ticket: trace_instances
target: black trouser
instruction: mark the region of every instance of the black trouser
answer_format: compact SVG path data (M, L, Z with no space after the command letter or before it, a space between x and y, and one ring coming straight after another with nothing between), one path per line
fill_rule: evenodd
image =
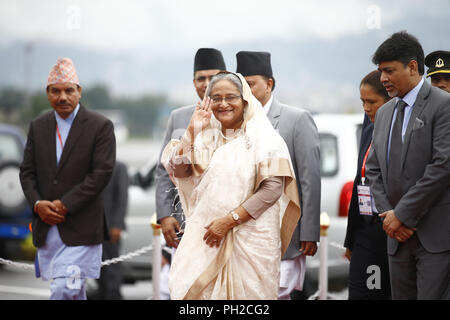
M356 233L351 257L348 283L349 289L349 300L383 300L390 299L391 295L389 273L389 268L387 250L387 237L382 227L382 223L379 219L377 222L369 222L365 221L361 223L360 227Z
M122 299L120 288L122 281L122 268L120 263L116 263L108 266L104 266L101 270L101 274L98 280L99 287L98 290L98 298L108 300L118 300ZM103 242L103 260L106 260L118 257L119 255L119 243Z

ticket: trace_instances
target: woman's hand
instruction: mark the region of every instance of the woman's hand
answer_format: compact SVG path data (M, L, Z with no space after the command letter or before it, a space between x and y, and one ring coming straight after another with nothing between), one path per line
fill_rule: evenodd
M208 229L203 238L208 246L213 247L219 247L222 240L228 232L234 225L234 221L229 214L224 217L214 220L209 225L204 228Z
M212 101L210 97L206 97L200 102L198 102L190 121L188 128L188 130L192 139L193 140L198 133L207 127L210 123L212 113L211 108Z
M181 139L181 143L176 154L180 156L190 151L193 147L194 142L197 134L199 133L209 125L212 113L211 108L211 100L209 97L205 97L203 100L198 102L190 121L185 134ZM176 174L173 176L182 178L190 175L190 173L186 173L187 167L184 166L181 174Z

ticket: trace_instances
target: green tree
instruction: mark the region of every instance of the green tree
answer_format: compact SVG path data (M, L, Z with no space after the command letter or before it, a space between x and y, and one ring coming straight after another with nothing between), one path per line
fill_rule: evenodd
M168 103L166 97L161 95L148 95L137 98L121 98L116 101L115 108L123 110L127 116L130 134L136 136L151 136L156 125L161 109L166 107Z
M102 85L96 85L87 89L82 91L82 97L81 101L85 104L90 108L95 109L112 109L114 108L112 100L108 88Z
M24 100L25 96L23 91L17 88L7 87L9 88L4 88L0 90L0 111L5 119L6 122L13 122L12 117L13 113L19 113L22 108L24 104Z
M25 114L24 118L29 122L36 117L43 113L52 109L47 97L47 93L38 91L31 96L31 104L29 109L27 110L23 110L24 116Z
M101 110L109 109L122 111L126 118L125 119L129 132L132 136L151 137L155 131L161 130L161 124L159 120L162 110L167 109L170 104L165 95L147 95L135 97L115 97L111 95L108 87L101 85L95 85L95 86L83 89L81 101L87 108ZM47 98L46 92L42 90L37 91L30 95L25 90L13 87L0 89L0 120L20 125L26 130L30 121L46 111L52 110Z

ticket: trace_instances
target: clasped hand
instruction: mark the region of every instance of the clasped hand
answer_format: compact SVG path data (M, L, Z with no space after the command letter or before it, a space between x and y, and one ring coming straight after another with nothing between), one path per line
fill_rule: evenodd
M63 204L60 200L49 201L45 200L41 200L35 207L35 210L43 222L44 222L50 225L55 225L60 223L64 221L68 210Z
M389 210L379 215L380 218L384 218L383 223L383 228L386 233L389 237L393 238L400 242L404 242L408 240L414 233L416 229L415 228L411 229L405 226L395 215L393 210Z
M222 240L226 235L232 227L232 223L227 215L226 217L220 218L213 221L204 228L208 229L203 238L207 245L211 247L219 247Z

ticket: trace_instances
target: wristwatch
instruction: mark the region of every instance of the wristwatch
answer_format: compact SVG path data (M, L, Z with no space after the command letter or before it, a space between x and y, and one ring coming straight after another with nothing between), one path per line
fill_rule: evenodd
M234 210L230 212L234 221L239 225L243 222L240 219L240 217Z

